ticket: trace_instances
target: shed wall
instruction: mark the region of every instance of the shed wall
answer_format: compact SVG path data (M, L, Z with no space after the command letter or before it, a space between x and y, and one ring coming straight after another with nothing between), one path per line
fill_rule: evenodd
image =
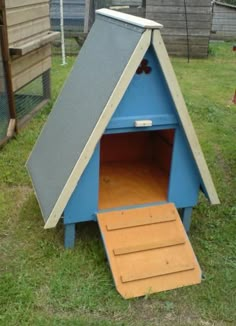
M145 8L141 7L133 7L125 8L126 7L118 9L118 11L128 14L135 15L133 16L141 17L145 18Z
M231 6L223 4L218 4L217 1L214 5L213 10L213 19L212 24L211 39L216 40L235 40L236 38L236 6Z
M112 6L142 6L143 0L112 0Z
M18 48L23 48L29 44L33 44L38 40L39 44L34 51L34 45L31 51L25 55L21 56L17 55L12 56L12 63L11 67L12 71L13 91L16 91L51 68L51 54L50 45L43 45L44 38L48 36L50 29L49 4L49 0L5 0L7 27L9 49Z
M64 0L64 25L65 31L83 31L84 24L85 6L85 0ZM51 22L53 30L60 30L60 0L51 0L50 3L50 12Z
M142 0L112 0L111 5L112 3L112 9L113 7L114 6L118 8L117 10L125 13L140 17L145 17L145 2ZM124 6L123 8L121 7Z
M50 30L49 7L49 0L5 0L8 34L8 38L9 46L16 46L24 44L35 39L35 38L45 34Z
M186 0L186 15L185 12L184 0L146 0L146 18L154 20L164 25L164 27L161 32L169 54L179 56L187 56L188 52L187 40L189 37L189 48L191 57L206 57L208 54L208 49L211 26L212 18L212 13L211 0Z

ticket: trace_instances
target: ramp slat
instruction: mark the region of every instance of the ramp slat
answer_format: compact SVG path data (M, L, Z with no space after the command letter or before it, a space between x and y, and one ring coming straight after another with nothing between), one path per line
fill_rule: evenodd
M128 228L143 226L153 224L168 222L174 221L177 219L173 216L153 216L147 216L145 220L140 220L140 218L132 219L134 220L119 221L116 223L108 224L106 227L108 231L113 231Z
M185 239L181 238L179 239L173 239L166 241L160 242L156 242L144 244L137 245L135 246L119 248L113 250L114 255L119 256L117 255L122 255L131 253L149 250L155 249L168 247L172 246L185 244Z
M157 271L135 271L135 272L131 274L121 275L121 281L124 283L145 279L171 274L179 272L187 271L195 269L193 264L185 264L187 265L171 266L160 266L159 270Z
M129 298L141 296L156 292L164 291L193 284L197 284L201 282L201 271L182 223L174 204L164 204L166 205L152 206L127 210L102 213L97 214L98 221L115 284L118 291L124 298Z

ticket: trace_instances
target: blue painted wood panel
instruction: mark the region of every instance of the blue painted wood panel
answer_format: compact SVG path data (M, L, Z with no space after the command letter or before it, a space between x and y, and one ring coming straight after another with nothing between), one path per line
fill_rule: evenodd
M147 66L151 68L151 72L146 75L144 71L140 74L135 74L127 90L111 120L107 128L108 129L119 127L132 127L135 119L152 119L155 125L168 124L177 122L177 116L174 104L170 95L169 90L160 66L153 49L150 47L144 58L148 61Z
M177 208L195 206L197 203L200 185L201 180L194 160L189 146L186 138L181 127L176 129L175 135L174 146L172 157L171 172L169 183L168 201L175 203Z
M117 133L171 129L175 129L175 135L171 167L171 172L169 182L168 201L174 203L179 208L196 206L201 180L197 168L185 135L177 117L176 110L160 67L152 48L150 48L145 56L149 66L152 70L150 74L141 73L134 76L125 94L104 133ZM99 184L99 162L100 150L99 143L89 163L83 174L64 212L64 224L86 221L96 219L95 215L98 210ZM134 120L149 119L153 121L153 126L144 128L134 128ZM143 206L163 204L158 202L141 205ZM113 207L111 210L117 209Z
M98 204L99 182L99 162L100 146L98 145L89 163L84 171L78 184L68 203L64 212L64 224L87 221L96 219L95 215L97 211Z

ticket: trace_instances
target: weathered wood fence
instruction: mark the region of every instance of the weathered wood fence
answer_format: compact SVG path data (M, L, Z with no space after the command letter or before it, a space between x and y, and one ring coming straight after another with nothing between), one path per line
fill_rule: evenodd
M215 1L213 8L213 17L212 26L211 39L218 40L236 40L236 6L225 4L227 3L222 3L218 1Z
M224 40L236 38L236 10L235 6L224 4L216 1L213 8L211 0L64 0L65 27L65 31L75 31L71 34L77 37L80 32L87 34L93 22L95 10L102 7L110 8L138 16L154 20L164 25L162 33L169 55L188 57L207 57L210 37L212 39L220 39ZM51 0L51 17L53 24L59 28L59 0ZM78 51L78 47L76 47L76 54Z
M145 0L112 0L111 9L116 9L122 12L133 15L141 17L145 17L146 13L146 5Z
M189 51L190 57L206 57L208 54L208 49L212 18L212 13L211 0L146 0L146 17L154 20L164 25L162 33L169 55L187 56Z

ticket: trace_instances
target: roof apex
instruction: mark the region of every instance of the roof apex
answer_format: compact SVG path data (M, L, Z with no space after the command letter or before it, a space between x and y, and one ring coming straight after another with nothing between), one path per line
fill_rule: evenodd
M147 29L160 29L164 26L152 20L149 20L144 18L138 17L128 14L120 12L113 10L103 8L103 9L96 10L96 14L104 16L129 24L139 27Z

